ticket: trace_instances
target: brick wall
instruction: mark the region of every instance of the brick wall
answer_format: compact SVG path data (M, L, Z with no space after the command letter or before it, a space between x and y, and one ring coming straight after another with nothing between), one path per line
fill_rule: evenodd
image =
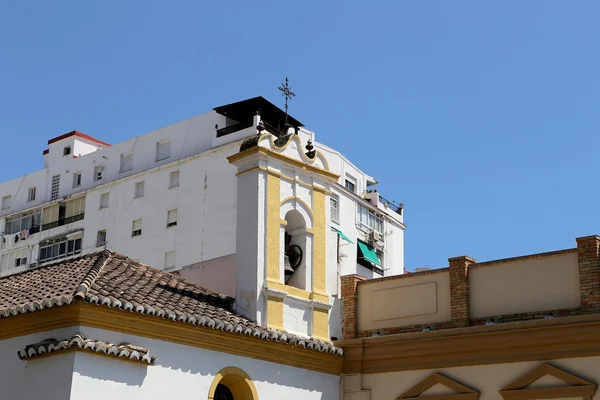
M585 237L577 238L578 261L579 267L580 289L582 309L590 311L600 311L600 237L595 235Z
M462 256L449 259L450 284L451 304L451 321L454 325L454 327L469 326L470 305L469 296L469 266L475 263L475 260L467 256Z
M345 339L357 337L357 325L358 321L357 310L358 304L357 295L358 283L366 279L360 275L352 274L353 275L341 276L341 308L342 330L342 338Z
M490 323L503 323L533 320L549 318L590 314L600 312L600 236L577 237L577 246L581 301L581 307L567 309L547 310L536 312L522 313L475 319L470 318L469 269L472 265L477 265L475 260L467 256L449 258L451 310L451 320L437 323L387 328L369 331L357 331L358 318L357 311L357 290L359 285L370 283L360 276L352 275L342 277L342 330L344 339L359 337L369 337L375 335L383 335L420 332L428 330L437 330L484 325ZM403 278L399 276L394 279Z

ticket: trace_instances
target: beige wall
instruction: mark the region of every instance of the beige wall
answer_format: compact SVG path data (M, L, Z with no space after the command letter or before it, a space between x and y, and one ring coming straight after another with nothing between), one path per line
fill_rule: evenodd
M355 375L344 377L344 400L354 399L369 400L393 400L424 379L437 372L457 381L481 393L479 400L504 400L499 393L501 389L543 363L544 362L529 362L437 369L386 373L382 374ZM551 361L550 364L594 383L600 383L600 357L588 357L590 358L567 359ZM532 387L553 387L555 383L561 385L553 379L542 378ZM600 399L600 395L596 394L595 399ZM440 390L438 394L448 394Z
M368 330L441 322L450 320L450 289L449 272L444 270L439 272L404 276L400 278L383 280L370 283L360 284L358 288L358 330Z
M578 269L577 252L570 252L561 254L519 259L505 262L498 262L479 264L469 270L469 282L471 318L479 318L518 313L523 313L568 308L580 307L579 274Z

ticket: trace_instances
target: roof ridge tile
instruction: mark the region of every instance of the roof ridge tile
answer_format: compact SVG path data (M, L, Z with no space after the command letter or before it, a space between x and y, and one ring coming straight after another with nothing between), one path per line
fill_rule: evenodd
M104 250L98 254L96 261L92 267L88 271L81 281L73 296L75 298L80 298L85 299L87 295L87 292L111 257L113 253L108 250Z

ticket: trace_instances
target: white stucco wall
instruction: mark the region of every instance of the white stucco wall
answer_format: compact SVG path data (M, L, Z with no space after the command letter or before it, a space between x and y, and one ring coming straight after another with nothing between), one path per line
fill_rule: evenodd
M260 400L300 399L305 400L339 400L339 376L320 373L279 364L130 335L82 326L51 331L0 341L0 384L3 389L2 398L13 400L37 400L43 398L53 400L74 400L137 399L156 400L185 398L194 399L207 399L210 386L216 374L225 367L238 367L252 377ZM126 342L149 349L158 360L153 367L82 352L68 353L26 362L17 358L17 351L29 344L51 337L62 340L77 332L81 332L87 337L114 343ZM37 385L31 385L34 379ZM70 389L70 397L66 395Z
M26 346L50 338L62 339L70 337L77 332L78 327L71 327L62 329L53 330L1 340L0 341L0 386L2 390L0 398L9 400L36 400L43 397L33 397L38 389L43 394L44 386L38 388L32 387L29 377L31 371L40 384L52 385L52 379L56 379L62 384L66 384L70 380L71 374L68 379L63 376L65 365L69 364L68 357L56 361L54 369L47 363L32 364L30 372L27 362L20 360L16 353ZM69 399L69 397L56 397L65 393L57 388L56 390L47 390L54 397L48 397L53 400ZM46 376L37 376L37 372L45 372Z
M51 357L36 359L26 362L19 360L22 365L17 368L24 370L23 400L57 400L74 399L71 396L71 389L74 365L76 353L65 353L63 354L57 354ZM19 397L14 397L15 400L21 399ZM7 397L7 399L13 399L13 397Z

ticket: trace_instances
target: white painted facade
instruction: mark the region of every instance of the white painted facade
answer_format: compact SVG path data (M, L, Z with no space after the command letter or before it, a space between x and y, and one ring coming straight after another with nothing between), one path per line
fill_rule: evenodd
M13 400L36 400L40 399L55 400L138 399L155 400L187 398L192 399L207 399L210 387L217 373L224 368L233 366L244 371L251 379L261 400L297 399L316 400L339 400L340 377L274 363L157 340L84 326L66 328L22 336L0 341L0 384L3 388L2 398ZM18 358L16 352L27 345L52 337L67 338L77 332L106 342L119 343L126 342L148 349L157 359L156 364L152 366L125 361L116 358L81 352L65 352L42 358L23 361Z
M178 272L183 278L232 296L236 295L236 282L244 279L244 272L236 270L236 239L241 235L237 228L239 209L256 194L256 183L238 184L236 167L227 161L227 157L238 152L244 139L256 134L257 117L247 123L251 126L217 138L217 128L227 127L235 122L214 110L204 114L110 146L84 135L72 134L50 140L49 148L44 157L44 169L0 184L0 198L10 206L0 210L0 275L15 273L45 263L107 248L152 266ZM327 231L327 289L332 306L330 335L340 338L339 309L339 276L356 273L369 278L401 274L404 270L404 232L403 215L383 203L378 194L366 193L376 180L361 171L337 151L314 141L315 134L300 128L298 134L302 145L311 139L332 172L340 175L339 181L331 186L327 201L337 200L338 217L327 207L328 225L342 231L353 243L341 239L333 228ZM359 206L378 214L382 221L378 242L383 250L380 254L382 269L368 269L357 263L357 240L369 241L370 228L360 223ZM35 222L43 227L38 233L14 232L15 219L37 213ZM282 186L282 194L296 190L307 198L309 189L301 186L295 188ZM53 183L59 175L58 197L52 200ZM162 149L159 158L157 147L168 142L168 158ZM45 250L49 240L55 240L53 250ZM354 184L354 192L345 188L347 180ZM303 315L294 317L302 325ZM25 221L19 228L31 227ZM237 193L240 186L247 193ZM29 197L34 187L35 199ZM73 174L81 174L80 182ZM256 247L257 243L249 243L248 247ZM62 257L54 257L57 251Z

